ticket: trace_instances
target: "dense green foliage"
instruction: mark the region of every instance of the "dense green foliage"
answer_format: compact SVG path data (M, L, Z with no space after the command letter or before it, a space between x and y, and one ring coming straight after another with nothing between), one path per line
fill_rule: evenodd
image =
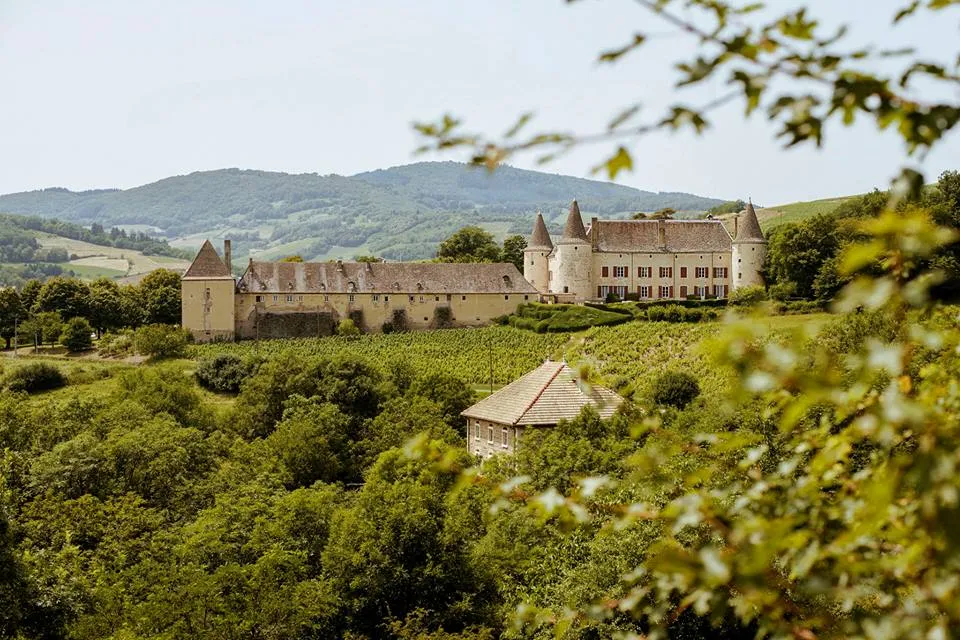
M700 394L700 388L695 377L689 373L681 371L666 371L654 381L651 393L651 398L653 402L659 405L671 406L682 410Z
M13 369L4 380L4 387L13 392L21 391L31 393L54 389L64 386L67 382L66 378L56 366L44 363L29 363Z
M846 247L864 237L857 224L862 220L876 217L884 211L889 199L889 193L875 191L865 195L846 199L828 213L820 214L795 222L777 226L770 235L767 274L772 284L791 286L796 296L809 299L830 300L848 280L840 274L839 256ZM924 189L916 199L904 199L897 209L902 212L918 206L930 212L937 223L947 228L960 229L960 172L948 171L942 174L934 188ZM943 271L946 281L934 292L939 295L954 299L960 292L960 250L953 247L946 247L930 258L932 264ZM880 272L878 264L874 272Z
M366 252L393 259L432 258L440 241L465 225L477 224L500 233L529 234L536 210L542 208L550 223L562 224L562 216L571 198L578 196L589 211L607 216L639 210L653 211L666 206L684 210L705 210L720 201L681 193L653 193L608 183L510 168L494 175L459 164L447 162L414 164L352 176L278 173L229 169L174 177L132 189L79 192L53 189L0 196L0 211L63 219L75 224L145 224L162 228L169 237L210 233L230 218L235 259L242 259L249 249L275 248L277 257L298 252L307 259L322 257L333 246L361 249L344 255Z
M514 328L532 330L538 333L553 332L570 332L581 331L591 327L620 324L633 319L633 315L629 310L613 308L599 308L595 306L581 305L527 303L519 306L515 313L502 319Z
M178 357L184 355L188 342L189 335L187 331L175 325L159 324L149 324L138 327L135 331L133 337L133 347L137 353L150 357L163 358Z
M60 344L67 348L68 352L78 352L90 349L93 343L92 338L93 329L89 322L83 317L73 317L65 323L59 337Z
M238 392L243 381L247 379L256 370L257 362L249 358L245 359L231 353L221 353L209 358L204 358L198 361L195 375L199 384L203 387L212 391L228 393L234 393Z
M78 318L84 319L99 334L124 328L132 328L147 324L175 324L180 322L181 310L180 277L176 272L160 269L145 276L137 286L120 286L110 279L102 278L90 283L73 278L54 277L43 283L33 280L28 282L18 291L12 288L0 288L0 336L11 342L16 327L20 346L34 342L55 342L59 337L63 322Z

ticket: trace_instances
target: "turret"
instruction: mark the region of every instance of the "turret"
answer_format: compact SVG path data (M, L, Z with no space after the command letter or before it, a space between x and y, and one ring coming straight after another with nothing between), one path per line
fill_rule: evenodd
M549 289L549 255L553 249L553 245L542 215L538 210L529 243L524 250L524 266L523 271L525 279L529 282L541 293L546 293Z
M551 287L551 292L573 294L576 300L584 300L592 297L591 275L592 265L592 245L586 233L577 201L573 200L570 207L563 234L556 246L555 277Z
M751 200L735 220L735 235L732 245L732 260L731 289L735 290L742 287L756 285L764 285L762 271L767 253L767 242L763 234L753 205Z

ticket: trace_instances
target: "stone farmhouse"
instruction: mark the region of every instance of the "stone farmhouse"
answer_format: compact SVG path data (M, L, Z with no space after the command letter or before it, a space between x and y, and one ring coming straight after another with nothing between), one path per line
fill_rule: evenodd
M385 263L347 263L340 261L325 263L262 262L251 260L241 277L235 280L231 267L231 244L226 240L222 259L209 241L205 242L182 278L182 325L199 341L289 337L313 337L331 335L341 320L351 318L364 331L382 331L385 324L414 330L450 326L474 326L488 324L493 318L514 312L519 304L538 299L538 293L513 264Z
M605 298L611 293L624 300L629 293L641 299L726 298L732 289L762 283L762 268L767 252L767 243L763 235L752 203L734 219L735 228L732 238L720 220L599 220L593 217L589 226L584 226L578 204L575 199L571 204L562 237L553 243L541 214L537 215L530 241L524 253L524 276L546 298L560 302L578 302Z
M613 391L597 385L587 386L580 382L577 376L565 362L554 362L548 360L539 367L481 400L461 413L467 420L468 451L485 458L498 453L514 453L519 440L527 429L555 427L561 420L575 419L586 405L592 406L603 419L610 418L624 400Z

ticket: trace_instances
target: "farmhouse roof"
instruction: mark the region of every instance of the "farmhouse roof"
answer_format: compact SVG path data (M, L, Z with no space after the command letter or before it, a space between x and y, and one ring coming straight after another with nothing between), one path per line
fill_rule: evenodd
M577 202L574 198L570 206L562 237L558 243L560 244L582 242L588 242L588 238L583 223L580 210Z
M525 280L514 264L506 263L463 264L457 263L368 263L332 262L320 263L262 262L252 261L238 283L239 290L250 292L375 293L439 294L463 293L536 294L537 290Z
M201 247L195 258L182 277L185 279L195 278L200 279L231 278L233 277L228 268L217 253L210 241L206 240Z
M764 237L752 202L748 202L747 206L743 212L739 214L739 218L735 242L766 242Z
M490 395L462 412L462 416L508 425L554 425L561 421L575 418L585 406L592 405L603 419L611 417L624 399L609 389L595 385L588 387L579 382L570 367L565 362L553 362L548 360L539 367Z
M731 237L719 220L601 220L596 222L597 250L605 252L659 252L664 251L676 253L705 252L723 252L732 250ZM658 228L663 223L665 246L661 247ZM591 236L593 231L591 224Z
M553 248L553 244L543 218L542 214L538 211L530 240L527 249L544 249L549 250Z

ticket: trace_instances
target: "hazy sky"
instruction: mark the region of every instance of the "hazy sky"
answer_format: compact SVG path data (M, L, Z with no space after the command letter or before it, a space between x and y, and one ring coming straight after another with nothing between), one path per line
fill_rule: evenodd
M590 129L603 125L622 105L640 101L650 119L674 99L672 63L692 51L690 41L625 0L421 0L0 0L0 193L56 186L78 189L134 186L172 175L228 167L343 175L435 157L413 156L417 141L409 124L452 111L477 130L502 131L523 111L534 110L543 124ZM744 122L738 106L715 113L713 129L704 136L657 134L635 144L636 168L618 181L649 190L678 190L719 197L747 197L769 204L884 188L906 159L902 145L892 133L878 134L871 125L829 129L827 149L783 152L762 116ZM959 11L889 29L890 14L906 0L811 0L811 10L831 23L852 22L857 42L879 42L883 48L917 44L926 54L951 61L957 53ZM596 54L628 40L635 29L656 34L649 47L618 66L599 66ZM586 177L608 147L585 148L540 170ZM955 131L921 166L931 179L944 168L960 168L960 138ZM725 89L717 84L687 97L693 104ZM771 0L777 7L796 4L788 0ZM531 157L513 164L534 168ZM465 160L464 152L442 158Z

